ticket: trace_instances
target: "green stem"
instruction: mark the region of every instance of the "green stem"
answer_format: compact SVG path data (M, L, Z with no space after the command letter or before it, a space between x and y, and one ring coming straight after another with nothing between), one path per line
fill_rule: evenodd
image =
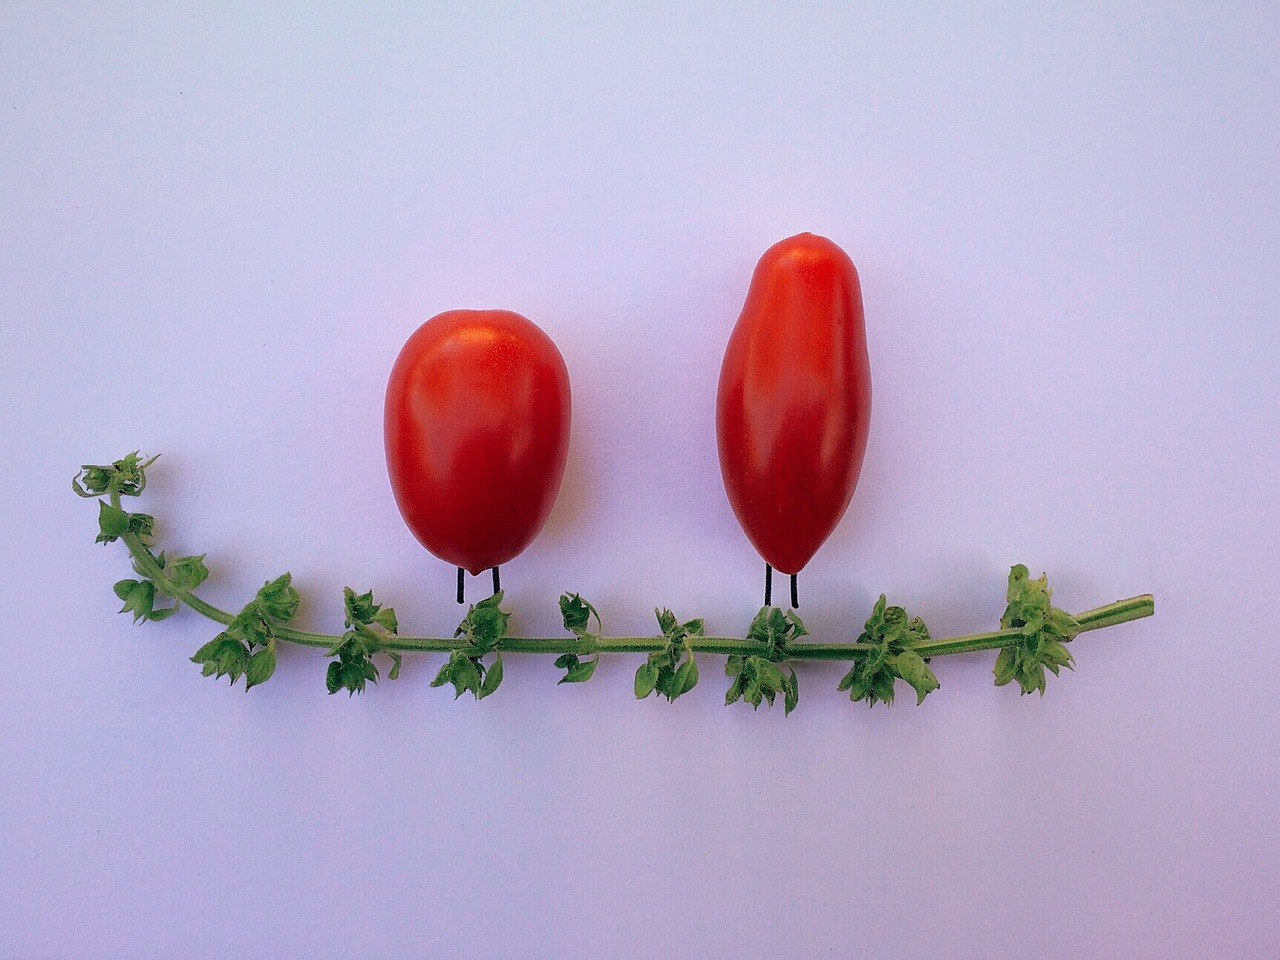
M666 648L666 638L656 637L602 637L594 640L571 637L536 638L504 637L500 644L502 651L539 654L652 653ZM141 572L155 582L160 590L211 620L227 625L235 616L201 599L193 591L177 587L163 572L152 553L136 534L125 533L121 537ZM913 648L924 657L1003 648L1023 637L1019 630L1001 630L927 641ZM1083 633L1154 615L1154 598L1147 594L1109 604L1075 616ZM849 660L880 648L874 644L799 642L786 645L785 654L791 660ZM390 652L449 652L460 649L478 653L465 638L437 638L393 636L381 642L380 649ZM765 647L758 641L729 637L690 637L689 646L696 653L727 655L761 654ZM279 626L274 631L278 640L329 650L341 637ZM112 489L109 502L119 509L120 494Z
M208 618L225 625L230 624L234 615L210 604L195 595L192 591L176 587L170 578L166 576L156 559L135 533L124 533L120 538L126 545L135 562L136 569L155 582L160 590ZM112 490L111 501L113 506L120 507L119 494Z

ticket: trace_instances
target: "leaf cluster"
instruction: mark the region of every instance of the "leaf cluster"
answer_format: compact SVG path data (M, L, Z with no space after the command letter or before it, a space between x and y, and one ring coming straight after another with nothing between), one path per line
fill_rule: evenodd
M218 677L228 676L232 685L243 675L246 681L246 691L270 678L276 669L276 631L293 619L300 603L300 595L291 583L291 574L285 573L274 580L266 582L220 634L200 648L191 658L192 662L202 665L202 675Z
M82 465L72 481L73 491L79 496L86 498L96 497L113 492L128 496L138 496L146 487L146 470L158 457L142 460L137 450L109 465Z
M747 639L761 643L765 649L762 654L730 655L726 662L726 675L733 679L725 695L726 705L742 700L757 709L763 701L771 706L780 693L784 700L784 715L788 715L798 703L798 680L794 669L787 665L785 672L779 664L787 659L786 649L789 642L809 634L803 623L794 611L785 612L778 607L766 606L761 608L748 628Z
M788 665L785 671L768 657L759 655L730 655L726 662L725 672L732 680L725 697L726 705L742 700L757 709L762 702L767 702L771 708L776 696L782 694L784 701L784 715L789 715L798 703L798 680L794 669Z
M895 682L900 678L916 691L918 706L928 694L939 687L939 682L925 659L911 648L930 639L928 630L922 618L909 618L902 607L886 605L886 598L882 593L856 642L875 647L856 660L837 686L839 690L849 692L850 701L866 700L871 707L879 701L889 705L893 702Z
M680 623L669 609L654 610L665 641L664 648L649 655L646 662L639 667L635 676L634 691L637 699L645 699L655 691L670 702L692 689L698 683L699 673L688 638L704 635L704 623L700 618Z
M163 551L153 560L164 576L158 581L150 579L139 563L134 562L134 569L142 579L124 579L117 582L113 589L117 596L124 604L120 612L133 614L135 622L163 620L175 613L180 605L177 596L200 585L209 575L202 556L187 556L167 561ZM175 599L172 607L155 608L156 594L167 594Z
M375 603L371 591L358 595L350 587L344 587L345 632L326 655L337 658L329 663L326 674L326 685L330 696L345 688L350 695L364 692L367 682L378 683L379 671L372 658L375 653L384 652L392 661L392 666L387 675L390 680L398 679L403 657L397 652L384 649L385 640L398 633L398 621L392 608Z
M564 593L558 600L565 628L580 639L592 644L598 642L603 629L597 609L577 593ZM585 682L591 678L599 662L599 654L584 656L578 653L568 652L556 657L555 666L566 671L565 676L559 680L558 684ZM597 631L591 633L589 626L591 617L596 619Z
M767 646L767 657L773 660L785 659L787 644L801 637L808 635L808 631L794 610L785 612L777 607L767 606L761 608L749 626L746 639L755 640Z
M455 631L454 636L466 638L467 646L451 652L448 660L431 683L431 687L439 687L448 683L453 685L456 699L469 690L477 700L487 697L497 689L503 679L503 665L499 643L507 633L510 614L500 608L503 593L499 591L492 596L469 607L467 614ZM492 662L486 666L483 658L490 653L494 654Z
M149 544L154 531L154 518L150 515L142 513L130 513L102 499L99 503L99 533L95 539L96 543L110 543L127 534L135 535L145 545Z
M1080 632L1080 624L1068 613L1051 605L1052 590L1047 584L1047 575L1031 580L1026 565L1018 564L1011 568L1008 581L1006 609L1001 619L1001 628L1021 630L1022 638L1000 651L994 667L995 685L1002 686L1017 680L1022 695L1037 691L1043 697L1047 679L1046 670L1058 677L1061 667L1073 669L1074 659L1065 646Z
M71 481L73 490L79 497L92 498L108 495L138 496L146 487L146 470L158 457L142 461L139 453L135 451L109 465L83 465ZM128 512L104 498L99 504L99 531L95 543L111 543L128 534L136 536L144 545L149 544L154 528L154 518L148 514Z

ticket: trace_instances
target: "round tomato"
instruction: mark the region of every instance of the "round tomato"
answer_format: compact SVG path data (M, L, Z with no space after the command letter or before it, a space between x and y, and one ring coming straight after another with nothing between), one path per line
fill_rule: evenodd
M504 310L457 310L439 314L422 325L407 341L392 368L385 400L385 449L392 488L403 518L420 543L441 559L474 574L510 561L529 545L549 516L563 476L570 432L570 385L565 362L552 340L526 317Z
M849 257L831 240L806 233L779 242L767 250L756 267L740 318L732 332L724 357L717 395L717 438L722 477L731 506L752 544L768 564L786 574L798 573L835 528L852 498L865 452L869 429L871 384L858 272Z

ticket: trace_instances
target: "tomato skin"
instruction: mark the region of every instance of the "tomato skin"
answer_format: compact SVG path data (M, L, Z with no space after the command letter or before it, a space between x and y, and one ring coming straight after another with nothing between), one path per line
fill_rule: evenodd
M420 543L439 558L474 574L509 561L525 549L547 521L559 489L567 457L572 405L567 367L552 339L522 315L504 310L454 310L432 317L409 338L393 366L386 392L384 422L386 459L393 492L404 520Z
M730 504L749 539L765 561L784 574L798 573L837 526L853 495L865 453L870 421L871 385L860 285L856 268L845 252L828 239L806 233L783 240L768 249L757 264L739 321L732 331L723 361L717 396L717 439L722 476Z

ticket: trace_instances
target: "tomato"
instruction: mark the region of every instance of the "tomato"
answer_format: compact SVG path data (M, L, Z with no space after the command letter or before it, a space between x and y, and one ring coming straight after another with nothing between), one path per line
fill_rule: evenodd
M730 504L751 543L769 565L786 574L798 574L836 527L852 499L865 453L869 429L871 393L870 371L858 274L850 258L831 240L806 233L779 242L765 252L755 270L740 318L732 331L723 361L717 395L717 440L722 476Z
M566 365L554 343L540 328L518 313L501 310L456 310L439 314L422 325L407 341L394 364L387 386L384 421L387 465L395 498L406 524L424 547L444 561L474 574L510 561L527 547L546 522L558 493L566 461L570 428L570 385Z

